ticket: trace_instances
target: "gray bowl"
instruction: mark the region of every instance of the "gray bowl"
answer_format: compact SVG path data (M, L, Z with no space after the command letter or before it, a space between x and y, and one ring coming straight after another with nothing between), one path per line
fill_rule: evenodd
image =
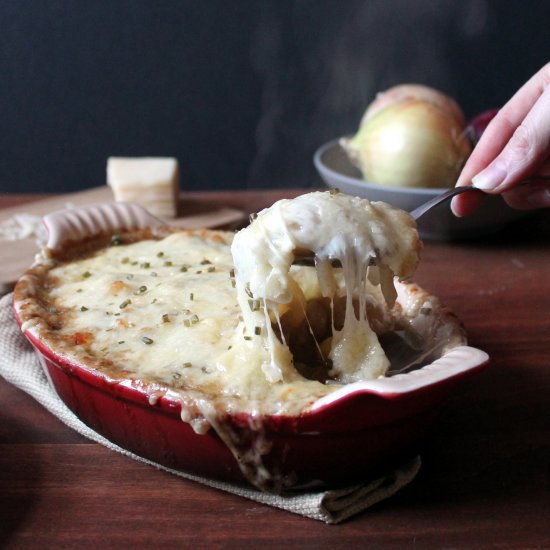
M410 212L418 206L445 191L445 189L429 188L412 188L392 187L365 181L356 167L352 165L337 139L320 147L314 154L314 164L321 177L328 187L340 189L344 193L361 197L373 201L383 201ZM515 210L509 207L500 196L488 196L476 213L464 218L455 218L450 209L450 203L442 204L420 218L418 222L419 231L423 239L442 240L474 238L497 232L509 223L526 216L527 212Z

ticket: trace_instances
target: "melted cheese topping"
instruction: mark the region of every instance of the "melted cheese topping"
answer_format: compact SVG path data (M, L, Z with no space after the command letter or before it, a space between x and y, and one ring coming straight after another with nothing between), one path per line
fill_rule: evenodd
M244 326L235 288L233 261L230 251L231 233L214 233L207 237L193 233L177 232L161 240L147 240L127 245L112 246L83 259L60 264L48 271L46 286L50 287L47 298L50 310L57 312L58 320L42 332L42 337L54 342L53 348L78 362L97 367L117 378L122 376L206 395L215 400L224 400L224 405L254 412L262 405L262 411L273 414L298 410L334 389L316 381L306 379L292 367L283 383L275 386L262 374L261 366L266 354L261 333L256 330L247 331ZM306 294L317 295L312 268L306 268L299 278Z
M297 255L310 252L315 256L319 286L323 296L335 300L339 291L331 261L338 260L343 268L343 285L346 295L346 312L342 330L333 329L328 356L332 364L330 376L343 383L369 379L385 374L389 363L367 316L367 302L380 299L367 288L367 281L379 283L389 306L393 306L396 294L393 285L394 274L403 277L411 276L418 262L418 237L414 222L408 214L383 203L372 203L366 200L338 193L315 192L290 200L282 200L260 213L250 225L236 235L232 247L237 279L238 299L244 314L246 330L250 331L257 327L266 334L264 345L271 353L261 366L269 382L285 381L293 370L288 347L278 340L271 325L271 317L278 319L281 305L291 304L295 307L303 307L304 297L291 272L291 267ZM246 307L250 299L259 300L263 307L251 311ZM359 302L358 313L354 311L353 299Z

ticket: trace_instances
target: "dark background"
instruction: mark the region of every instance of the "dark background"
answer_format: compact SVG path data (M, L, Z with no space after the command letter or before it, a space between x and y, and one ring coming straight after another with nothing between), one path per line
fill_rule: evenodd
M109 155L173 155L180 160L183 189L306 187L320 184L310 163L314 150L325 141L354 130L364 109L378 91L401 82L419 82L439 88L457 99L469 117L486 108L502 105L519 86L550 59L550 1L544 0L127 0L0 0L0 192L67 191L105 184L105 163Z

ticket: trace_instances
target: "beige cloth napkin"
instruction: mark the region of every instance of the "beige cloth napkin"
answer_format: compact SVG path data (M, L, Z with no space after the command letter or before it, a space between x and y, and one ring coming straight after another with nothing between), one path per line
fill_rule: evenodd
M160 469L196 482L247 498L254 501L286 510L310 518L333 524L339 523L396 493L399 489L411 482L420 469L420 456L385 476L341 489L293 494L288 496L282 496L264 493L255 489L203 478L167 468L138 456L118 446L95 432L77 418L64 404L49 383L32 348L21 333L12 313L12 294L0 298L0 373L6 380L30 395L68 426L88 438L129 457L147 463Z

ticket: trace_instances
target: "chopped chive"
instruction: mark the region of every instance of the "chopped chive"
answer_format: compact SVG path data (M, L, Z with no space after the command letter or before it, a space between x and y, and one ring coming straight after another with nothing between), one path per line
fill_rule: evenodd
M122 264L126 264L129 263L130 260L129 257L124 257L121 261Z
M88 309L86 306L81 306L80 309L80 311L84 312L89 310Z
M164 252L160 251L157 253L157 257L162 258L164 256Z
M212 263L211 261L205 258L206 259L204 259L200 262L202 266L203 265L208 265Z
M185 368L189 368L192 367L192 363L190 362L184 362L182 366Z
M162 317L163 323L167 323L171 322L170 315L166 313L167 314L163 314Z
M91 275L92 274L88 271L85 271L82 275L83 278L89 278Z
M149 337L145 336L144 335L141 339L144 344L149 345L153 344L154 340Z
M260 326L256 326L254 329L254 334L258 336L261 335L261 328Z
M126 307L130 304L132 303L130 299L126 299L128 300L124 300L119 306L120 309L124 309Z
M135 293L136 294L142 294L146 292L147 290L147 286L143 285L141 285Z
M173 264L173 262L171 261L165 261L164 264L164 266L171 267Z
M252 339L252 337L250 336L245 335L244 338L244 339L248 341Z
M189 327L199 322L199 318L198 315L194 314L191 317L184 319L183 323L185 327Z
M210 272L210 273L215 272L216 269L215 266L212 266L208 268L207 271Z
M194 293L190 293L189 297L190 301L193 301L194 299Z
M184 265L182 267L181 265L180 272L187 272L188 270L188 266Z
M123 340L119 341L118 340L118 344L123 344L126 342Z
M140 265L141 268L150 268L150 262L142 262Z

